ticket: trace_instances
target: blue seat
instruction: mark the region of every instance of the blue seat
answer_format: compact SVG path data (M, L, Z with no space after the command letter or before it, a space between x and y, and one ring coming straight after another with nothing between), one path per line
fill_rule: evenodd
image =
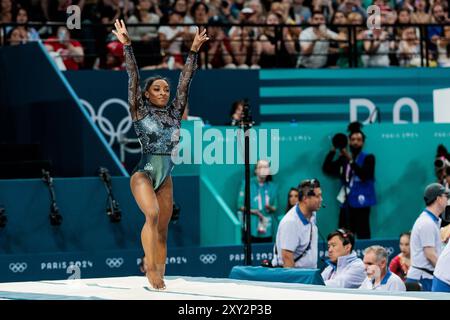
M229 278L241 280L260 281L273 282L296 283L319 285L324 285L324 283L319 269L309 269L287 268L275 268L244 266L234 266L230 273Z

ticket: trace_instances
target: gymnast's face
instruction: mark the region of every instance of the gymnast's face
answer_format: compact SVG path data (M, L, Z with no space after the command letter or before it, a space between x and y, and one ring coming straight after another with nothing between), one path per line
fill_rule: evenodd
M162 79L158 79L153 82L145 93L145 95L150 102L154 105L158 107L165 107L168 103L168 101L170 97L170 89L169 85L166 81Z

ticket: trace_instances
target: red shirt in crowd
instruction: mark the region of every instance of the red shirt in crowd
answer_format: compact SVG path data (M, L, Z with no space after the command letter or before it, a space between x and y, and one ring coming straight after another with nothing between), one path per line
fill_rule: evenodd
M55 52L59 52L65 65L68 71L69 70L78 70L80 65L76 62L65 44L60 43L57 37L49 37L44 43L44 44L52 47ZM69 40L71 44L75 47L82 47L82 46L78 41L74 40Z
M400 254L395 257L392 260L389 266L390 271L396 274L397 275L404 281L406 280L406 276L409 268L409 265L406 264L402 256Z

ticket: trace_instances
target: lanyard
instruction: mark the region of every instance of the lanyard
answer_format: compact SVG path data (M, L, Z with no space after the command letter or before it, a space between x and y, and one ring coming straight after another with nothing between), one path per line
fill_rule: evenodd
M263 200L261 196L261 192L260 191L262 187L264 194L264 209L265 207L265 206L270 204L270 199L269 197L267 188L265 184L263 186L259 186L258 184L258 193L257 198L258 204L258 208L261 212L263 209Z

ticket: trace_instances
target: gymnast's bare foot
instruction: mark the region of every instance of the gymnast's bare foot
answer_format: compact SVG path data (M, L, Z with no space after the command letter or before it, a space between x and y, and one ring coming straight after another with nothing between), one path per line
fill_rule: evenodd
M160 290L164 290L166 287L164 281L161 277L158 271L148 271L146 275L149 282L151 286L155 289Z

